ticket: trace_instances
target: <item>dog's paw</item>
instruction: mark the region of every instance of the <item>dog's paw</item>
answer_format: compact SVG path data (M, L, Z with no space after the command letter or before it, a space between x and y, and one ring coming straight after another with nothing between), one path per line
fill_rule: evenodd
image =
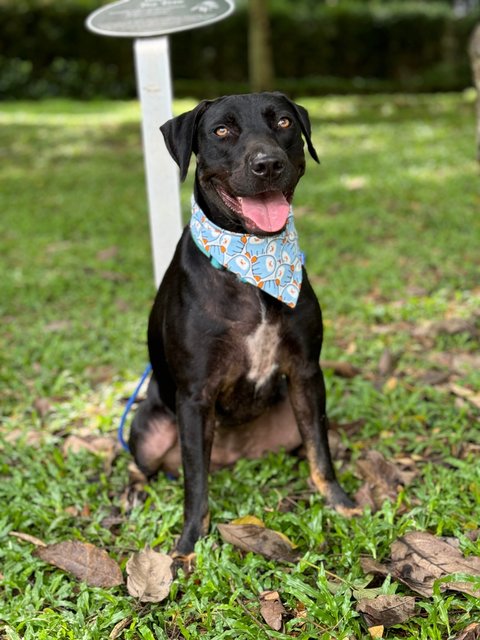
M347 495L338 482L329 483L327 489L326 496L328 504L337 512L345 517L349 518L361 515L362 509Z
M363 512L362 508L352 503L352 506L338 505L334 506L334 509L341 515L347 518L350 518L360 516Z

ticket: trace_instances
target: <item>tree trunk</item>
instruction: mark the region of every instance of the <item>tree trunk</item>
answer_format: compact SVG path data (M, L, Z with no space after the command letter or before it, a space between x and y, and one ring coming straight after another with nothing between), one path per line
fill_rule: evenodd
M469 43L469 51L472 69L473 79L476 87L477 93L477 158L480 163L480 23L475 29Z
M273 89L274 81L273 56L271 48L270 35L270 25L268 11L268 0L249 0L249 74L250 86L252 91L268 91Z

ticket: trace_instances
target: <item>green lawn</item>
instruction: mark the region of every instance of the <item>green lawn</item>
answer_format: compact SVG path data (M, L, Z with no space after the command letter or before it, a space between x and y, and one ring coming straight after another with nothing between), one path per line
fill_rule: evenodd
M148 545L169 552L182 523L182 484L160 477L133 501L128 491L128 456L122 452L112 463L93 452L63 453L66 437L113 433L126 400L146 363L146 319L154 294L139 125L139 109L135 103L79 102L8 103L0 104L0 314L0 638L15 640L202 638L369 638L366 623L356 610L355 591L369 584L360 566L361 556L388 559L391 541L413 529L458 538L465 554L480 555L480 543L464 535L480 525L479 413L480 363L480 197L474 135L474 105L469 95L309 98L300 102L310 110L320 167L311 161L296 197L297 226L312 281L322 304L326 329L323 358L353 364L361 373L348 380L326 369L329 413L339 432L338 474L351 495L361 486L356 460L372 448L390 460L414 462L418 476L379 510L349 521L329 510L309 488L307 465L281 453L260 461L244 461L211 477L211 534L198 543L195 568L190 576L180 570L168 599L161 604L138 604L123 588L92 588L35 557L33 545L10 535L11 531L28 533L50 543L71 539L85 540L107 550L123 566L131 553ZM418 596L416 614L409 621L384 630L383 638L453 640L469 623L480 622L480 601L472 595L437 591L431 598ZM302 558L295 564L285 564L237 550L221 540L215 525L250 513L295 541ZM260 614L259 593L269 589L278 591L286 610L282 632L270 629ZM370 584L385 594L413 594L407 587L388 577ZM181 191L186 214L192 178ZM174 105L178 114L194 104L181 100ZM397 366L383 366L387 353ZM104 519L117 516L115 527ZM123 619L125 627L110 634Z

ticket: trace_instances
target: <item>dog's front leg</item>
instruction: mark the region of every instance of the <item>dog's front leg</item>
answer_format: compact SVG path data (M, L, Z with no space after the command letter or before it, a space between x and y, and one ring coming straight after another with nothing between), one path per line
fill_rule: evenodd
M310 369L299 372L294 372L289 378L289 394L291 403L304 444L310 469L311 478L316 488L326 499L329 504L339 512L349 516L358 512L353 501L347 495L337 481L328 443L328 420L326 414L326 395L323 374L319 366L311 365Z
M208 492L208 477L214 429L214 405L197 400L190 395L183 395L177 392L177 417L181 446L182 462L184 477L184 521L182 533L176 547L176 554L185 555L192 552L196 541L207 532L209 523Z

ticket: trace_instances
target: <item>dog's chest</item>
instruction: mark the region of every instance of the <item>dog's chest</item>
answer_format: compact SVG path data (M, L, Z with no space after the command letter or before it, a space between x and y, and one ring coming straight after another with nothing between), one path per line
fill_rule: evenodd
M280 333L280 325L277 323L272 323L267 320L263 312L261 321L249 335L245 339L247 363L247 369L246 376L247 380L255 384L255 387L258 389L266 384L278 369L279 365Z

